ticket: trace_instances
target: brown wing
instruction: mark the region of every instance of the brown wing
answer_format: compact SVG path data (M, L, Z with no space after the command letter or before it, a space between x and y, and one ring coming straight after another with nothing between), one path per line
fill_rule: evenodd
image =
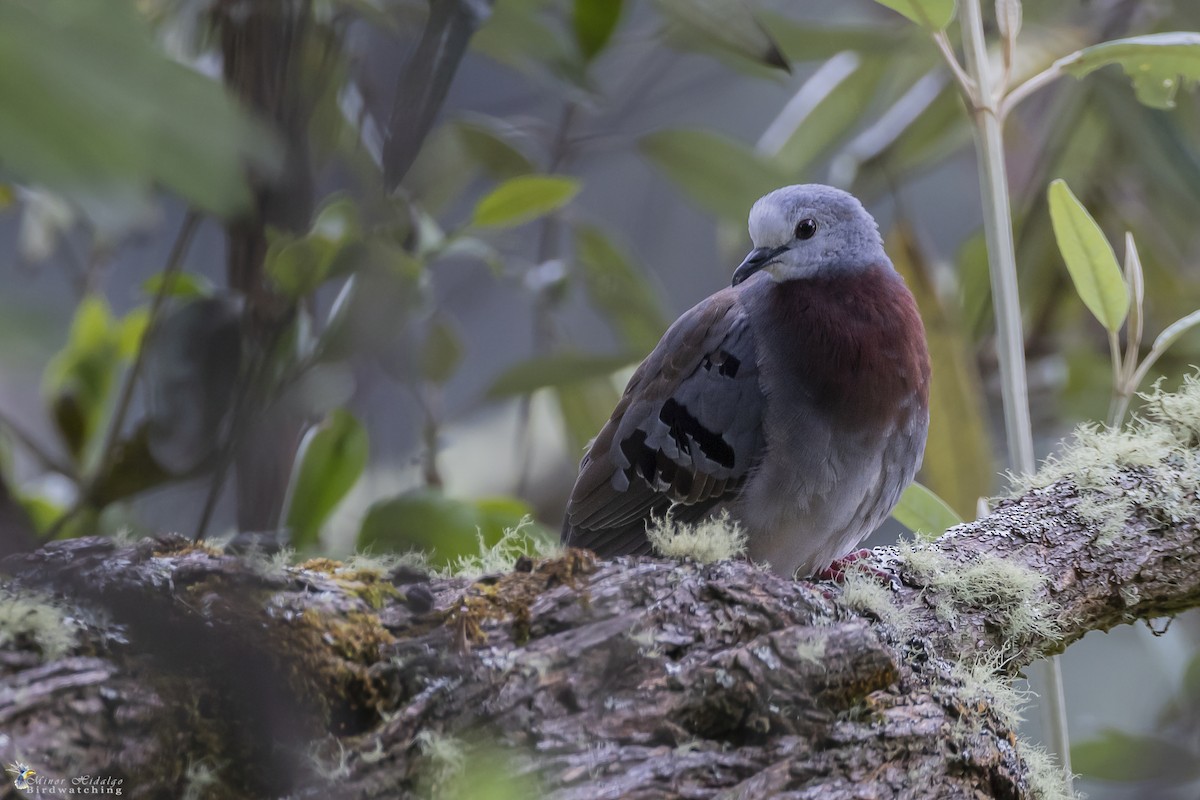
M700 518L715 505L735 493L761 455L764 399L760 385L754 337L735 289L726 289L701 302L678 319L634 374L614 412L585 455L567 507L562 537L565 544L592 549L603 556L648 552L645 526L651 515L660 516L674 505L673 515L684 521Z

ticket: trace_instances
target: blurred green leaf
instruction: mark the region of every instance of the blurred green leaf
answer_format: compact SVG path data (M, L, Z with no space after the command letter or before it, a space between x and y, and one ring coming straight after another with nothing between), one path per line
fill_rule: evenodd
M357 548L398 552L421 551L427 554L434 566L444 568L453 565L457 560L478 554L481 536L485 546L493 546L501 539L506 528L514 528L531 509L517 499L507 498L471 502L450 498L434 489L419 489L373 504L364 518L357 541Z
M586 85L586 69L581 56L571 40L547 23L550 15L546 13L547 0L506 0L495 4L485 24L472 38L471 45L472 49L522 72L541 78L549 77L565 85L570 91Z
M123 359L133 359L141 345L149 324L149 309L146 305L131 310L128 314L117 323L115 334L118 354Z
M747 212L756 200L780 184L779 169L739 142L706 131L680 129L663 131L642 138L639 144L640 150L674 182L681 187L690 199L717 216L741 223L745 221Z
M1165 32L1109 41L1085 49L1059 60L1058 64L1077 77L1083 77L1100 68L1112 64L1119 64L1132 82L1138 99L1143 103L1154 108L1166 109L1174 107L1176 93L1181 81L1190 86L1200 80L1200 32Z
M509 124L499 121L488 124L481 121L459 121L453 124L463 150L481 166L493 178L506 179L535 172L536 168L532 161L506 137L503 126Z
M871 55L882 56L911 41L911 29L887 25L848 25L842 26L822 25L810 17L798 18L764 9L759 16L789 60L803 62L825 60L841 52L848 50Z
M1122 782L1152 781L1170 783L1200 779L1200 753L1195 753L1173 742L1154 736L1139 736L1110 729L1103 732L1100 737L1078 743L1071 748L1072 767L1088 778Z
M598 227L582 225L575 228L575 251L587 292L592 303L615 327L628 347L635 352L649 352L657 343L667 326L667 321L651 287L646 281L643 271L634 266L628 259Z
M184 272L175 272L168 274L160 272L152 275L143 282L141 288L144 293L151 296L157 295L161 289L166 297L189 299L211 297L214 293L213 284L205 277L196 273ZM163 288L164 280L166 284L165 291Z
M86 195L103 211L105 197L126 207L157 185L164 185L205 211L229 216L247 208L251 197L247 181L247 165L260 174L273 174L281 162L266 130L241 112L220 84L168 59L158 49L133 4L119 0L12 0L0 4L0 108L0 160L20 178L62 191Z
M512 227L529 222L566 205L581 189L579 181L568 177L549 175L528 175L513 178L501 184L479 201L474 211L472 224L483 227Z
M77 306L65 346L52 359L45 370L43 391L50 401L53 415L59 430L73 457L79 459L102 423L116 371L121 359L121 338L119 325L113 317L106 301L98 295L91 294L84 297Z
M1062 179L1057 179L1049 186L1048 197L1050 214L1057 243L1080 298L1097 319L1110 331L1115 332L1119 330L1128 312L1129 296L1119 264L1111 246L1098 225Z
M444 315L437 315L432 322L425 339L422 355L421 374L428 380L438 384L445 383L454 373L462 359L463 351L461 339Z
M564 386L607 376L637 361L639 357L630 355L612 356L600 356L569 352L564 352L520 362L504 371L492 384L486 392L486 398L497 399L528 394L543 388Z
M349 199L336 195L321 208L308 232L304 236L296 237L276 231L271 234L264 263L266 272L279 289L293 299L301 298L313 292L333 274L339 257L348 245L359 241L362 235L355 207Z
M117 443L103 473L98 475L90 487L88 501L95 509L101 509L110 504L163 484L174 476L156 460L149 446L149 428L144 423L128 438Z
M910 20L928 29L936 31L944 29L954 17L955 7L955 0L875 0L880 4L900 13Z
M754 15L744 0L656 0L655 6L671 24L698 34L715 46L724 48L741 56L774 68L790 71L789 63L769 33Z
M799 119L790 122L781 115L773 125L790 126L791 130L780 143L773 154L775 161L787 176L797 178L833 145L843 140L848 132L861 118L879 88L881 80L892 66L891 62L883 59L860 58L851 54L844 54L840 59L853 64L835 85L828 87L827 93Z
M343 409L335 409L319 424L308 431L299 447L289 492L290 502L286 523L291 532L291 544L298 549L316 545L322 525L363 473L368 457L368 439L365 429L355 417Z
M963 519L943 500L923 485L914 482L905 489L898 504L892 512L892 517L916 534L935 538L949 528L962 523Z
M572 26L576 42L585 60L590 61L604 49L616 28L622 11L623 0L573 0Z

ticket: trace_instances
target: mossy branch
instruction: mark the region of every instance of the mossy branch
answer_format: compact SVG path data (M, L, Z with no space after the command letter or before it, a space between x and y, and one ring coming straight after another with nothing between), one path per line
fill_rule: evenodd
M855 566L841 584L789 581L744 560L624 559L602 564L580 550L541 560L519 559L506 571L475 577L432 577L405 565L313 561L294 567L235 556L172 537L130 544L98 539L63 541L5 561L8 613L0 613L0 714L14 750L44 775L69 777L69 770L125 775L130 796L184 796L202 781L208 797L324 797L376 797L421 796L453 786L508 785L516 796L572 798L675 796L768 798L792 792L824 797L1068 797L1060 769L1015 735L1022 699L1010 686L1014 673L1036 657L1059 651L1088 631L1200 606L1200 384L1190 379L1179 393L1151 396L1146 419L1129 431L1083 430L1063 454L983 520L953 529L932 543L879 549ZM667 539L682 548L691 534L676 531Z

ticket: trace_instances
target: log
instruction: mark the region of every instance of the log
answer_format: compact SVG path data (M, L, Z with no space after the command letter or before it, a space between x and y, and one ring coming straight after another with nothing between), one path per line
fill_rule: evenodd
M1088 430L985 517L937 537L874 550L835 582L790 581L739 558L705 565L687 559L623 558L605 563L578 549L541 559L519 558L510 571L474 577L435 577L408 566L317 559L293 567L261 556L233 555L171 535L129 543L94 537L64 541L6 558L0 619L0 748L50 778L89 774L121 779L125 797L468 797L484 781L496 797L607 798L1023 798L1068 796L1053 762L1016 733L1021 702L1011 682L1032 660L1062 650L1087 632L1200 606L1200 385L1191 379L1178 394L1151 397L1146 420L1123 432Z

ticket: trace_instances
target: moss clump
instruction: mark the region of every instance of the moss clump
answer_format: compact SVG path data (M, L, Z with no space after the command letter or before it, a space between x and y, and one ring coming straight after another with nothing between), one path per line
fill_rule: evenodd
M383 571L375 566L362 566L360 562L348 564L327 558L314 558L300 564L294 569L320 572L329 575L339 587L347 593L360 598L372 609L380 610L388 599L399 596L399 591L385 577Z
M0 647L35 650L46 661L52 661L66 655L77 643L78 625L66 612L49 597L23 589L19 597L10 587L0 588Z
M487 638L482 626L487 622L511 620L513 638L519 645L529 639L531 618L530 607L542 593L561 585L577 586L581 577L596 571L596 561L588 551L569 549L557 558L545 559L535 562L528 559L518 564L517 568L492 579L476 582L449 609L446 615L446 624L456 629L458 646L465 650L473 642L480 642Z
M857 611L869 614L890 625L902 634L911 628L911 614L908 607L897 605L893 598L893 593L881 583L881 578L870 569L857 563L852 563L845 569L841 583L841 602L848 607Z
M563 549L557 542L539 534L531 517L526 517L514 528L506 528L501 538L493 545L488 546L481 533L478 537L478 552L473 555L459 557L443 574L449 576L477 578L483 575L510 572L520 558L539 558L552 559L563 555Z
M1007 645L1053 638L1058 633L1053 618L1053 606L1038 595L1044 579L1040 574L1019 564L1000 558L986 555L964 564L948 558L936 543L903 542L898 547L899 558L913 576L927 587L935 612L941 620L951 621L959 607L977 608L985 611L998 625Z
M669 558L691 558L700 563L709 563L730 559L744 553L746 549L747 539L739 524L730 517L726 510L717 516L694 523L679 522L668 515L654 520L648 529L647 533L650 543L659 554Z
M1146 403L1139 417L1121 431L1093 424L1081 426L1060 455L1050 457L1033 476L1010 476L1014 495L1024 494L1068 477L1081 489L1081 499L1074 509L1086 523L1096 528L1098 543L1110 542L1124 529L1124 524L1136 506L1164 523L1175 523L1194 514L1195 499L1200 490L1200 461L1195 451L1200 444L1200 377L1191 374L1176 393L1165 393L1158 384L1145 397Z
M1027 767L1027 778L1030 795L1037 800L1076 800L1077 796L1067 784L1063 768L1052 755L1039 746L1021 738L1020 743L1020 754Z

